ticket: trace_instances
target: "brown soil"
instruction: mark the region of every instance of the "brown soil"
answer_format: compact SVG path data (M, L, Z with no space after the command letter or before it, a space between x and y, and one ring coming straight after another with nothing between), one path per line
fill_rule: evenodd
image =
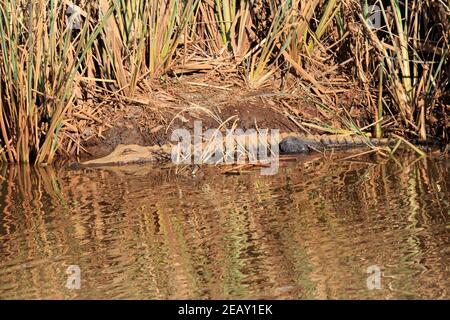
M335 128L342 128L342 123L337 116L345 110L324 110L306 99L304 95L282 92L275 90L245 90L243 85L225 86L215 81L205 81L201 78L190 77L176 84L143 84L135 98L131 99L108 97L107 101L100 105L94 103L79 105L72 112L70 119L75 119L68 125L73 130L66 132L72 142L64 148L66 158L72 161L83 161L102 157L112 152L118 144L160 145L169 141L172 131L178 128L184 128L193 132L194 120L202 120L203 130L216 128L226 120L226 127L231 127L236 120L236 127L245 130L252 128L257 129L278 129L282 132L293 132L324 133L314 127L302 127L302 119L311 123L327 124ZM358 95L350 90L340 97L336 104L344 103L356 118L362 118L360 110L357 106L359 102Z

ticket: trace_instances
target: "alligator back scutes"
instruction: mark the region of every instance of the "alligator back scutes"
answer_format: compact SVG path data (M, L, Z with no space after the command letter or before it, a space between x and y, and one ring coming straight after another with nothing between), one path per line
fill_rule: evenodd
M394 139L380 139L372 138L361 136L337 135L317 135L287 134L282 136L282 138L289 137L294 137L298 139L303 143L307 145L318 147L346 147L370 145L380 146L381 145L390 145L396 142Z

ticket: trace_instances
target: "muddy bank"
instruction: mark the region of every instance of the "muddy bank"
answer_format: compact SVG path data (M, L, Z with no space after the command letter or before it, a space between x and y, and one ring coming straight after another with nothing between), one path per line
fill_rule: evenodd
M148 89L146 93L141 93L132 99L111 99L99 106L95 103L87 104L77 107L82 109L82 117L71 117L74 121L70 125L73 129L71 140L76 141L61 154L72 161L83 161L101 157L111 153L118 144L135 144L144 146L161 145L170 141L171 134L174 129L183 128L193 131L195 121L200 120L204 130L217 128L221 126L229 128L233 126L244 130L251 129L278 129L283 132L326 133L327 128L334 130L346 129L342 119L350 112L356 123L364 123L365 115L357 93L350 91L337 97L338 104L346 107L338 109L320 107L301 93L288 93L272 89L249 90L240 85L224 86L201 82L192 77L182 82Z
M96 136L86 141L83 145L84 150L79 157L83 160L101 157L111 153L118 144L135 144L145 146L158 145L162 145L170 141L170 137L174 129L183 128L193 132L195 121L201 121L203 130L218 128L225 120L230 119L225 126L230 128L236 120L236 127L244 130L251 129L278 129L282 132L289 132L299 130L296 126L289 118L267 106L259 105L254 102L250 102L233 105L229 105L222 107L220 111L212 115L206 112L200 116L194 112L188 110L179 115L166 112L163 119L153 123L143 122L142 118L132 119L121 119L112 127L102 134L103 137Z

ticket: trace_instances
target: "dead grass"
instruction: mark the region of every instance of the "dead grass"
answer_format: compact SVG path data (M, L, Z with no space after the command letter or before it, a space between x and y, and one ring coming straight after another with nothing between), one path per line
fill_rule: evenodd
M394 134L410 139L448 141L450 123L449 70L449 29L450 3L443 1L415 0L404 3L397 0L373 1L381 8L382 26L374 30L367 23L369 1L362 6L355 0L324 0L258 1L254 2L229 0L220 1L178 0L78 1L79 29L71 29L70 21L64 14L71 2L32 0L0 0L0 101L1 157L3 161L51 163L56 154L81 154L85 140L94 134L100 140L109 128L115 125L117 109L141 107L154 118L188 105L193 110L209 109L193 99L187 101L177 94L179 83L229 95L236 91L253 93L262 103L275 102L273 110L284 115L300 131L316 130L329 133L370 134L379 137ZM171 122L165 119L158 122L149 121L150 131ZM190 78L192 74L201 76L194 79Z

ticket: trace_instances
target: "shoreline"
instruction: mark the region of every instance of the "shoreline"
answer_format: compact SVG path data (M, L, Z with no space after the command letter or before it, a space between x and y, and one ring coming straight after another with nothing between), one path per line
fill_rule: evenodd
M67 122L64 134L68 136L66 145L61 146L56 159L74 162L83 162L108 156L119 145L160 146L170 142L172 130L185 129L193 133L195 121L202 121L202 131L210 129L238 128L244 130L278 129L282 133L296 132L308 135L327 134L361 135L363 133L369 137L373 137L373 126L367 126L365 131L360 130L367 122L365 109L356 91L350 89L342 92L336 98L338 107L327 109L311 99L306 93L298 94L293 84L290 91L282 91L265 89L255 90L248 89L243 84L231 87L225 83L205 80L201 75L183 77L177 84L161 85L149 82L145 85L150 91L137 93L135 98L125 99L110 97L101 104L89 103L81 101L70 115L71 122Z

